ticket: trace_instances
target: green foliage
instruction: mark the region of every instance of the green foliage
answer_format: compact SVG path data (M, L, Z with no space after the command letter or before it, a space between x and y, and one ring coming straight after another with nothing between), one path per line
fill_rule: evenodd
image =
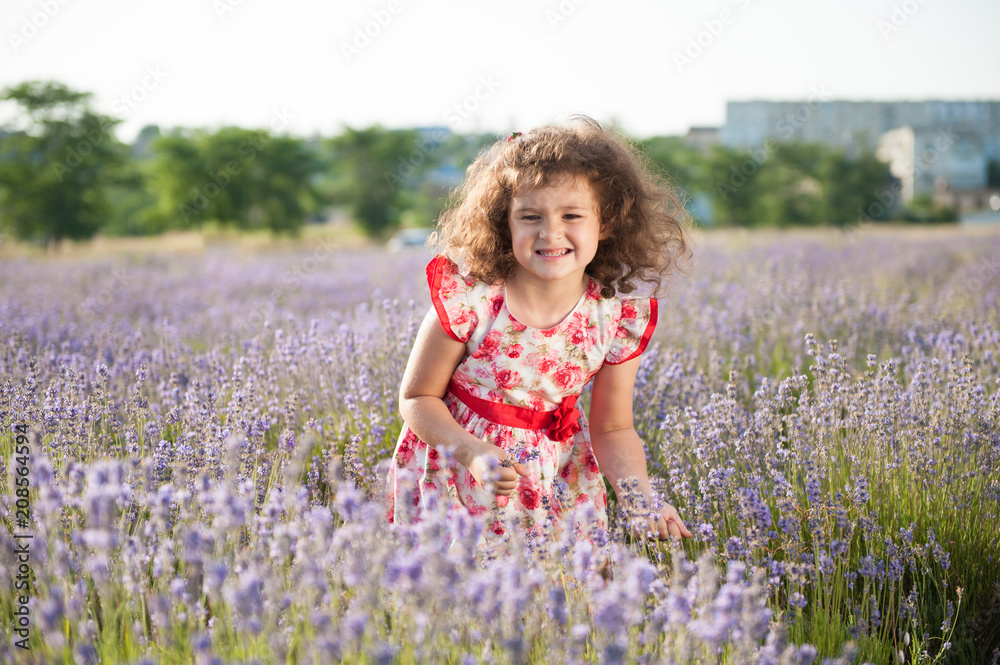
M987 187L1000 187L1000 161L994 159L990 159L987 165Z
M888 166L869 152L850 158L844 152L817 144L797 143L769 143L766 148L748 150L716 145L706 154L699 153L678 139L657 138L642 143L652 160L670 173L678 173L677 183L692 192L703 192L713 197L716 224L723 226L773 227L834 225L845 226L864 218L879 220L888 219L888 210L880 207L878 215L873 213L872 201L895 200Z
M763 210L762 193L757 183L752 179L758 172L761 166L757 156L752 151L733 149L716 144L712 149L707 159L707 179L701 186L707 186L714 197L717 224L725 226L759 226Z
M841 151L830 151L824 156L823 173L823 206L826 222L835 226L844 227L856 222L862 217L879 221L888 219L890 210L884 205L880 208L871 204L881 199L894 200L895 196L891 187L891 175L886 164L877 159L873 154L865 153L853 159Z
M482 148L496 140L495 134L453 134L443 127L427 130L391 130L377 126L361 129L347 127L339 136L311 141L231 126L214 132L178 128L161 136L158 126L145 127L129 151L113 134L118 120L92 111L89 93L74 91L59 83L33 81L6 89L1 98L14 103L20 114L0 129L0 227L16 238L44 243L92 237L97 232L113 235L155 234L174 229L196 229L208 224L294 233L324 204L346 207L357 224L371 237L384 237L399 226L431 226L465 169ZM675 136L658 136L636 142L654 168L666 177L702 215L712 206L715 225L752 227L839 226L893 219L918 223L955 221L955 211L921 198L904 207L887 165L866 148L853 155L817 144L774 142L753 150L716 145L704 152ZM987 173L990 187L1000 182L1000 163L991 161Z
M649 159L665 173L676 186L687 188L700 184L705 176L706 163L701 154L694 148L689 145L680 137L667 136L650 138L637 142L640 149L647 155Z
M227 127L214 132L176 130L153 141L151 145L152 157L149 167L149 184L156 197L156 208L149 217L151 230L163 230L169 228L197 228L210 221L245 229L267 229L278 232L296 232L319 203L311 181L321 167L318 158L302 139L272 135L266 131Z
M356 221L368 235L375 237L383 235L399 225L403 212L415 202L422 203L425 209L430 207L428 199L437 201L441 200L441 192L422 186L425 174L443 162L446 152L442 144L447 135L443 129L425 136L414 130L388 130L378 126L365 129L346 128L342 134L327 141L325 146L329 151L330 173L324 189L332 202L349 206Z
M48 244L64 239L84 239L92 237L101 227L108 212L108 189L114 183L125 160L124 148L113 133L118 120L95 112L89 106L90 94L73 91L61 83L30 81L3 90L0 99L14 102L23 113L22 125L11 124L0 127L0 221L9 233L20 239Z
M109 190L110 212L106 223L101 230L101 234L113 236L140 236L165 231L164 225L158 223L154 214L158 200L149 187L149 170L151 155L151 143L160 136L159 126L151 125L143 128L132 145L129 157L122 176Z
M953 208L934 202L931 196L924 195L915 197L911 204L903 210L901 216L905 221L913 223L937 223L957 221L957 213Z

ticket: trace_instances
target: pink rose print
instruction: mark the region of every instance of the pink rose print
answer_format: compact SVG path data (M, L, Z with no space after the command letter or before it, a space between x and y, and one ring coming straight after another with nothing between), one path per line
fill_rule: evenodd
M520 332L526 330L526 326L515 319L511 318L511 328L516 332Z
M637 313L635 308L631 301L623 301L621 312L621 319L637 319Z
M557 387L562 391L567 390L581 381L584 375L580 366L569 363L565 363L553 376L553 380Z
M539 373L544 374L550 374L558 364L556 359L549 356L540 358L536 366Z
M453 273L445 272L442 274L439 292L441 299L446 301L458 291L458 283Z
M456 327L463 325L471 320L471 316L468 310L464 309L459 309L457 312L449 313L449 317L453 326Z
M538 492L534 489L526 485L525 485L518 489L518 496L520 501L525 508L529 510L533 510L538 507L540 501Z
M587 288L585 294L586 299L593 300L599 300L601 296L600 295L600 285L594 280L589 280Z
M519 358L523 350L523 346L519 344L515 343L510 345L509 345L506 351L507 356L513 359Z
M491 529L494 534L498 535L502 535L506 532L503 527L499 521L495 520L492 525Z
M500 390L507 390L517 385L520 381L520 377L518 373L506 368L504 368L497 371L495 375L497 386Z
M472 355L473 358L481 358L489 361L493 359L498 352L501 335L498 331L491 331L483 340Z
M493 428L487 428L484 432L482 438L496 446L506 450L513 450L516 444L513 433L509 428L501 427L495 427Z
M591 340L588 331L588 316L583 313L576 313L569 322L566 330L567 340L570 344L581 347L585 353L591 345Z
M404 467L409 463L413 456L414 450L413 451L414 445L415 434L414 436L406 436L397 448L397 462L400 467Z
M502 294L496 294L490 301L490 318L495 319L498 315L502 307L504 302L504 298Z
M509 496L505 495L496 496L497 505L500 507L505 507L509 502Z

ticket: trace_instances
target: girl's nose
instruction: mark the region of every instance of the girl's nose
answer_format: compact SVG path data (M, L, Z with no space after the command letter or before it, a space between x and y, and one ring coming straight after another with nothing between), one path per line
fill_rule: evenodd
M541 227L540 234L541 239L550 240L561 238L563 231L561 220L556 219L554 220L551 219L544 222Z

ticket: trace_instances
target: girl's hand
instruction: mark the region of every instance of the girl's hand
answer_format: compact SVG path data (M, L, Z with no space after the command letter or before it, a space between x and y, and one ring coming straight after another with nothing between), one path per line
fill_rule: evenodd
M688 538L693 537L693 533L689 531L679 516L676 510L673 506L666 504L661 510L655 524L651 520L651 532L656 535L659 540L665 540L669 537L679 541L682 536Z
M475 456L467 467L474 479L488 491L495 495L502 495L509 496L515 491L517 483L519 477L529 477L528 469L522 463L514 463L509 466L503 466L504 460L508 460L508 453L501 448L491 445L487 451Z

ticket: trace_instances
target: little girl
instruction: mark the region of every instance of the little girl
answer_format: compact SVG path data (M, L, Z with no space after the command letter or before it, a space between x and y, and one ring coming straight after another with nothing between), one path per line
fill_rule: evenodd
M526 534L539 534L546 522L581 504L591 503L600 526L607 527L604 476L621 497L622 481L635 477L640 491L652 500L643 444L632 425L632 395L640 357L655 329L658 301L651 297L627 297L641 281L658 288L679 257L689 254L682 226L671 212L680 208L670 191L658 185L633 149L586 118L566 128L545 126L523 134L518 131L484 151L469 168L456 205L443 214L438 227L442 251L426 268L433 306L420 326L400 388L400 410L405 423L395 448L390 476L390 521L403 522L415 518L417 508L431 493L447 498L455 508L485 517L488 530L500 535L512 515ZM692 536L672 506L664 505L651 529L660 539ZM580 392L593 379L589 421L575 406ZM400 482L402 468L419 478L414 488Z

